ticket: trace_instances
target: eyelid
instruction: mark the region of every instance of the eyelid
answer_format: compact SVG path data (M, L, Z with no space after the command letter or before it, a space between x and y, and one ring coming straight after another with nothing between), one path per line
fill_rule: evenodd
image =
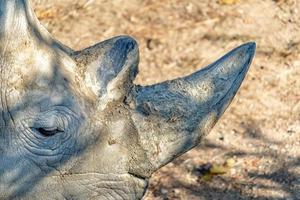
M64 132L65 131L62 131L56 128L54 129L49 130L48 128L48 130L42 127L38 128L31 127L31 129L36 132L37 132L45 137L48 137L56 135L56 134Z
M28 116L27 120L26 121L26 125L28 128L32 128L36 130L36 129L41 128L45 129L47 131L55 130L57 129L62 132L65 132L71 128L72 126L78 119L75 113L67 108L64 108L60 106L58 107L52 108L48 110L41 111L36 115L33 114Z
M63 116L55 115L52 113L45 113L47 114L42 114L42 115L35 119L35 121L33 125L33 127L40 128L49 129L49 131L53 130L58 129L63 131L66 127L66 123Z
M47 131L53 131L57 130L61 132L63 132L63 130L59 127L39 127L42 128Z

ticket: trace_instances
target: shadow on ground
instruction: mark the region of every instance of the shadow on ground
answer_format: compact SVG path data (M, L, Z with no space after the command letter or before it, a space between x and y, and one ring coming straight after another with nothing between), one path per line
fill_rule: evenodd
M199 153L200 156L208 152L215 152L215 156L208 160L204 159L196 160L187 155L188 159L184 156L177 158L172 164L167 166L155 176L150 186L151 190L153 191L151 195L156 199L198 199L202 200L221 199L254 199L261 200L265 199L280 200L284 200L289 199L293 200L300 199L299 192L300 181L299 179L300 175L296 170L300 165L300 156L290 156L285 152L273 147L280 144L280 142L265 137L258 124L252 119L248 119L246 123L240 124L245 132L239 134L244 134L248 141L255 141L267 147L272 147L264 151L261 149L267 149L258 146L248 151L242 149L231 148L223 145L218 142L213 142L206 140L194 151ZM204 163L219 162L227 158L235 158L236 164L231 168L227 174L214 176L211 181L206 181L201 177L193 173L193 169ZM175 168L175 170L171 170L167 168ZM156 176L161 177L156 180ZM225 138L219 138L220 141ZM268 161L270 160L274 161L274 163Z

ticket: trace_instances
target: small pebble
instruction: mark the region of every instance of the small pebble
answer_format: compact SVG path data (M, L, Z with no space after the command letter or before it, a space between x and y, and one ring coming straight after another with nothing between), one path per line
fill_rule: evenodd
M168 193L168 190L164 188L161 188L160 190L161 194L165 194L164 195Z

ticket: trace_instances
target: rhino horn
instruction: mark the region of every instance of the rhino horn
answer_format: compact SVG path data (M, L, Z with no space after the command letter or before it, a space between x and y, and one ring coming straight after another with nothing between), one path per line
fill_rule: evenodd
M241 84L247 72L255 52L255 43L247 43L233 50L212 64L201 70L188 76L150 86L136 86L133 95L129 101L133 108L132 114L132 118L138 130L140 139L141 145L145 150L150 163L140 175L145 176L149 175L178 156L182 154L198 144L201 138L209 132L221 116L232 100Z
M32 9L29 1L25 0L0 0L0 38L1 46L2 50L7 50L7 48L11 48L12 50L20 48L20 43L31 42L40 43L40 42L48 44L49 46L56 47L70 54L73 51L54 39L48 31L41 25Z

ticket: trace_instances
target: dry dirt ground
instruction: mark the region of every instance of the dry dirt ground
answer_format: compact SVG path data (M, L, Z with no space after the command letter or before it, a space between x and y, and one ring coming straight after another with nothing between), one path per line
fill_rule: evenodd
M260 199L291 200L300 199L300 1L294 0L159 0L33 0L34 7L43 24L60 40L74 49L81 49L102 40L121 34L133 35L139 43L141 56L140 71L136 82L140 84L150 84L186 75L210 63L234 47L248 41L257 41L257 54L250 70L236 98L212 132L198 147L180 157L155 173L152 178L145 200L160 199L195 199L199 200L222 199ZM209 178L201 174L201 165L210 163L214 165L225 163L229 159L231 163L225 174L216 175Z

